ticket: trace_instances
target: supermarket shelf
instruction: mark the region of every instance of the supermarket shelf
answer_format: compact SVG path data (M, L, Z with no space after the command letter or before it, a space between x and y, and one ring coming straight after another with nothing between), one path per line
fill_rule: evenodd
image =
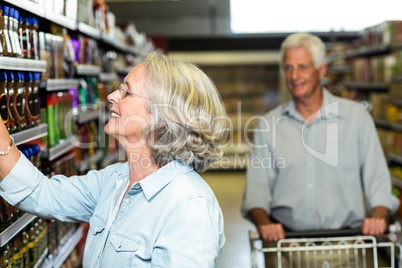
M49 250L47 247L41 255L38 261L35 263L34 268L38 268L42 267L42 265L48 254Z
M42 153L42 158L45 158L51 161L64 154L68 152L76 147L76 145L72 143L72 141L76 141L78 144L78 140L74 137L73 137L61 141L60 144L57 145L47 150L44 150Z
M374 119L375 126L378 128L383 129L390 129L390 124L387 120L381 119Z
M394 83L402 83L402 76L394 76L391 78L391 82Z
M101 72L101 68L100 66L88 65L77 65L76 68L76 74L79 75L96 75L96 76Z
M0 57L0 69L11 70L25 71L36 72L42 72L46 71L46 66L47 62L42 60L23 59L19 58L5 57Z
M57 268L62 266L65 261L77 245L81 239L83 235L83 230L82 226L79 226L75 232L68 240L64 245L63 244L59 250L59 253L55 258L50 260L42 265L41 267L48 268Z
M0 234L0 247L2 247L11 239L17 234L26 226L36 218L36 216L28 213L26 213L19 218L18 218L16 222L15 222L2 232Z
M94 39L99 39L101 38L101 34L100 30L93 27L82 22L78 22L78 31Z
M71 88L77 88L79 85L79 81L75 79L50 79L46 81L43 81L46 83L45 87L47 91L52 91L67 90Z
M402 124L394 123L390 123L390 129L397 132L401 132L402 134Z
M119 161L119 153L117 150L116 152L108 153L106 155L103 159L100 166L103 168L111 164L115 163Z
M402 165L402 156L401 156L394 154L390 154L388 158L388 161L391 162L398 163L396 164Z
M346 88L354 90L365 91L370 91L385 92L389 91L389 84L385 83L380 83L360 82L343 82L343 84Z
M383 46L372 48L363 47L354 51L352 51L345 53L345 56L348 57L354 57L352 58L359 57L367 57L383 55L388 54L392 51L392 47L388 45L384 46Z
M45 15L45 9L37 4L33 2L25 0L3 0L4 2L9 3L19 8L32 13L40 17L44 17Z
M46 19L66 28L72 30L77 30L77 22L74 20L67 17L63 15L58 14L48 10L46 10L45 13L45 17Z
M392 185L396 186L397 187L402 189L402 179L398 178L394 176L391 176Z
M118 80L118 76L116 72L108 73L101 73L103 72L99 73L99 81L102 82L109 82L116 81Z
M48 133L48 125L46 124L41 124L41 125L31 128L15 133L11 134L14 138L15 142L16 145L20 145L28 142L42 137L47 135Z
M109 45L114 47L119 50L126 53L136 54L136 53L135 49L123 44L114 38L109 36L106 34L101 36L101 40L105 43Z
M84 159L79 163L77 165L77 169L82 173L90 169L92 163L98 163L103 157L103 151L99 150L92 155Z
M75 121L80 124L81 124L94 120L98 119L99 117L100 110L98 109L94 110L89 110L82 112L78 113L75 117Z
M351 66L334 66L330 68L329 73L334 74L341 74L348 73L353 71L353 67Z
M340 53L334 54L329 56L329 61L333 61L337 59L348 58L354 58L371 57L375 56L386 55L394 51L400 50L402 48L402 44L393 44L389 45L385 45L371 48L363 47L353 51L349 51L344 53Z
M386 120L380 119L374 119L374 120L376 127L383 129L386 129L402 133L402 124L396 123L392 123Z
M58 14L46 9L42 6L28 0L3 0L3 1L28 12L69 29L74 31L78 30L79 32L88 36L96 40L102 41L113 47L118 50L125 53L129 53L134 55L138 54L134 48L126 45L119 42L113 38L106 35L102 35L99 29L93 27L84 23L74 20L63 15Z
M402 109L402 99L391 99L390 98L389 103L394 105L398 107L401 107Z
M116 68L116 72L121 75L126 76L132 69L133 67L134 69L134 66L130 67L132 66L128 67L126 67L122 68L124 67L118 68L120 67Z

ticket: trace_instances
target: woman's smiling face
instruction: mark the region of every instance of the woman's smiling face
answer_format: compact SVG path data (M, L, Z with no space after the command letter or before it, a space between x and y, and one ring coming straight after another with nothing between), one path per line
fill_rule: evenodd
M111 114L108 122L105 127L105 132L108 134L113 136L122 143L129 143L126 145L137 146L143 143L142 134L143 130L150 122L151 115L147 106L147 94L144 82L146 76L142 63L131 70L120 86L122 87L109 94L107 98L111 104L110 106Z

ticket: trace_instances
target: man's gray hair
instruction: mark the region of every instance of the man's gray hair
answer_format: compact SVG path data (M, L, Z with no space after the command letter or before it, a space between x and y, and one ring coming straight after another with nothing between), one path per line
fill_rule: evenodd
M326 63L326 50L325 45L322 40L318 37L314 35L307 33L297 33L289 35L282 43L281 46L282 63L283 63L285 54L287 50L297 48L303 48L311 54L313 61L314 65L319 68Z

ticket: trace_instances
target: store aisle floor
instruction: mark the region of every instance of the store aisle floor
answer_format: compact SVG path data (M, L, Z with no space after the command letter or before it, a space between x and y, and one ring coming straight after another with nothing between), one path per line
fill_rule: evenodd
M218 171L214 172L208 172L202 175L202 176L210 186L214 192L220 204L224 216L226 241L222 255L221 268L245 268L250 267L250 249L248 239L248 230L253 229L253 225L249 222L243 219L240 213L240 208L242 200L245 181L245 172L231 172Z

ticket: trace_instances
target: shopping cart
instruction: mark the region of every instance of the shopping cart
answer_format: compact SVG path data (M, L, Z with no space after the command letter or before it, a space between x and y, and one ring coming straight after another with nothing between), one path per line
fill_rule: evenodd
M269 260L273 262L273 267L298 268L312 267L317 268L342 267L357 267L361 268L372 267L402 267L402 260L400 255L401 249L400 243L401 227L400 223L397 222L389 226L387 234L381 237L367 236L360 235L362 229L325 230L302 232L286 232L286 238L272 244L272 246L264 246L261 240L258 232L249 231L249 235L251 250L251 256L252 268L262 268L261 260L264 259L263 254L269 254Z

